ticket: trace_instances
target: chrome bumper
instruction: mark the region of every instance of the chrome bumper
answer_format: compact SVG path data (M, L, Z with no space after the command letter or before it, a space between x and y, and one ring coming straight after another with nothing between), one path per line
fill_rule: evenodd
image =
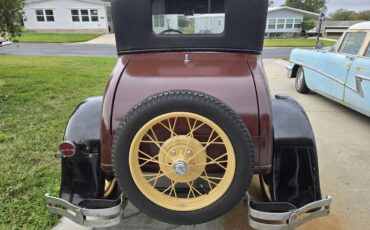
M328 216L330 212L330 206L333 199L329 196L326 198L306 205L298 209L294 205L287 203L260 203L252 201L248 193L247 192L246 199L246 203L248 210L249 224L252 228L256 229L271 230L289 230L294 229L307 222L316 218Z
M294 64L290 62L290 63L285 66L285 68L287 72L286 74L287 78L292 78L292 75Z
M101 208L87 208L79 206L74 205L60 198L54 197L46 193L45 197L47 204L47 208L49 212L65 217L80 225L88 227L108 227L113 226L118 224L122 221L123 217L123 211L127 204L127 199L122 194L120 199L116 201L113 201L113 205L107 207ZM94 204L94 199L90 201ZM102 200L95 200L97 202Z

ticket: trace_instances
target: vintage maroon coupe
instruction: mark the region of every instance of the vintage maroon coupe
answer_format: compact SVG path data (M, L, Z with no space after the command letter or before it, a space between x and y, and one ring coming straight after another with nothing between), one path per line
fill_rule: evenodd
M104 97L95 97L84 100L76 109L69 120L59 154L62 164L62 178L59 198L46 195L49 210L86 226L111 226L122 221L124 208L128 200L141 210L150 216L169 223L190 225L209 221L226 213L242 198L246 199L250 226L261 229L292 229L312 218L328 215L331 198L321 199L316 147L311 125L302 107L290 97L276 96L271 98L261 58L268 5L268 0L113 0L112 5L119 59L107 86ZM260 174L261 190L268 200L264 203L253 202L247 192L253 174Z

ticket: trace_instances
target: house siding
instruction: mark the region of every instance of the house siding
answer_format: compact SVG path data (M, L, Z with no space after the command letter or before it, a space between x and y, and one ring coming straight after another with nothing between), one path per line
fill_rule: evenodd
M287 9L283 9L279 10L273 11L268 12L268 16L267 23L269 22L269 19L299 19L302 21L303 21L304 15L303 13L297 12ZM286 28L282 29L275 28L277 29L269 29L267 24L266 31L268 33L280 32L289 33L299 33L301 32L301 28L294 28L290 29Z
M108 32L108 26L106 6L103 4L96 4L82 1L74 0L45 0L47 1L33 2L27 3L24 9L25 14L24 23L25 29L29 31L50 32ZM91 22L93 21L85 22L73 22L71 12L72 9L93 9L98 11L98 22ZM36 14L36 9L48 9L53 10L54 17L54 21L47 21L41 22L37 21Z

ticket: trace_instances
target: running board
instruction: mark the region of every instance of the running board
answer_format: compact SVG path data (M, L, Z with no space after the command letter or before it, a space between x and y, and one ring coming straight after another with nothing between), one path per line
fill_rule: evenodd
M81 202L77 206L70 203L60 198L51 196L46 193L45 197L47 204L47 208L50 213L56 214L67 218L80 225L88 227L109 227L114 226L120 223L123 219L123 212L128 202L127 198L121 195L119 199L115 200L92 199L88 199Z
M289 203L285 202L256 202L252 201L249 194L247 192L246 197L246 205L248 210L248 214L249 224L252 228L256 229L271 230L291 230L296 228L311 220L321 217L329 216L330 211L330 207L333 199L329 196L324 199L310 203L300 208L297 208L293 205Z

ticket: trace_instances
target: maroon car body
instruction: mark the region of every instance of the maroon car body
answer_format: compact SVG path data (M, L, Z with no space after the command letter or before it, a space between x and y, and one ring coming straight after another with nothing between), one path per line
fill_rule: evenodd
M112 173L111 155L112 141L115 132L124 115L134 106L145 99L149 95L168 90L177 89L191 89L206 93L219 99L235 110L243 120L251 133L255 149L255 172L268 173L271 168L272 160L272 117L271 100L266 77L262 63L261 55L253 54L214 52L161 52L146 54L124 55L119 59L108 84L103 102L101 129L102 169L108 173ZM189 62L184 62L185 55L188 55Z
M268 5L268 0L112 0L112 11L115 26L118 60L107 85L104 96L88 98L79 104L69 119L60 152L62 171L61 185L59 197L46 195L49 211L64 216L82 225L96 227L105 227L117 224L123 219L123 210L128 199L138 208L152 217L173 224L196 224L206 222L221 216L231 209L242 197L246 198L250 225L257 229L291 229L315 217L328 215L331 198L321 200L316 144L311 125L303 108L292 98L278 95L271 97L261 57ZM269 203L256 203L251 200L247 191L253 174L259 174L261 190ZM306 216L302 219L296 219L301 214Z

